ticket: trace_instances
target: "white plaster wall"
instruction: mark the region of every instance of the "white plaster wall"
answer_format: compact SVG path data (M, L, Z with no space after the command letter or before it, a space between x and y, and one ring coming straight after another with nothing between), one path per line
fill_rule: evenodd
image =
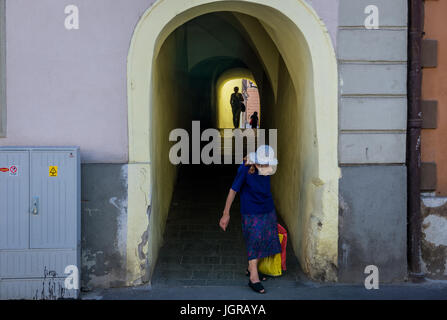
M6 0L7 20L7 138L0 138L0 145L81 145L83 162L99 162L120 163L127 162L128 156L127 121L127 85L126 78L127 58L130 41L136 23L153 0L74 0L70 1L50 0ZM78 5L80 12L80 30L67 31L64 26L65 13L64 9L67 4Z

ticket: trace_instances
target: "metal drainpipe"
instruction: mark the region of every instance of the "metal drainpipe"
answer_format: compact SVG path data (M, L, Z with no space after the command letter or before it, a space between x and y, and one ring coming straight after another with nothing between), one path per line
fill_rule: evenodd
M414 280L423 278L420 261L421 235L421 203L420 192L421 170L421 129L422 125L421 102L422 80L421 48L423 33L424 5L423 0L408 0L409 20L408 45L408 100L407 148L407 203L408 207L407 228L407 253L409 277Z

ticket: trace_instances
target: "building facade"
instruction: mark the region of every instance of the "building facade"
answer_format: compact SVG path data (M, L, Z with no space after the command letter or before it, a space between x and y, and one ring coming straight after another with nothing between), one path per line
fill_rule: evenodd
M203 128L215 126L215 84L220 75L233 69L247 69L253 74L260 94L262 119L261 127L278 129L278 156L281 165L272 182L272 189L279 214L287 224L292 248L306 274L312 279L320 281L364 282L366 266L377 265L382 282L404 281L408 278L407 249L407 174L406 157L407 117L408 5L406 0L246 0L228 1L206 0L103 0L97 1L1 0L0 66L1 74L1 146L81 146L82 169L82 286L86 288L132 286L149 282L159 253L177 170L168 160L170 131L175 128L191 128L191 120L200 120ZM423 148L424 162L436 161L442 176L440 142ZM434 92L427 79L426 98L442 100L442 88ZM439 195L444 195L443 178L439 178ZM429 140L430 132L424 133L423 139Z
M422 248L421 253L422 271L430 277L436 279L447 279L447 257L446 218L447 186L446 161L447 153L444 139L447 122L444 108L447 102L446 92L444 88L447 72L446 50L447 36L443 30L446 24L441 13L447 9L446 3L441 1L425 1L425 10L424 29L425 35L422 44L422 65L423 69L422 92L422 112L423 116L422 137L422 170L421 174L422 208Z

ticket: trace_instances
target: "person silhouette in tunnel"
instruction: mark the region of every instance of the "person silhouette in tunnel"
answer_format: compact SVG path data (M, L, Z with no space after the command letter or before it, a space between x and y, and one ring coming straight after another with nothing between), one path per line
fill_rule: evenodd
M230 102L232 108L233 118L233 122L234 128L239 128L240 116L242 109L242 104L244 100L243 96L242 95L239 91L239 87L234 87L234 93L231 95Z

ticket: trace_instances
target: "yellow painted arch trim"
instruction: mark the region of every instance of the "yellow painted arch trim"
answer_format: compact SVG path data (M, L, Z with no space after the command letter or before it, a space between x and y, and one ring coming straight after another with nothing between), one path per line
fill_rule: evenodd
M310 54L316 127L316 139L318 146L317 168L318 176L314 178L319 186L324 185L328 186L322 193L322 214L325 218L326 225L331 231L320 235L312 249L317 257L305 257L315 269L324 264L321 259L337 265L338 219L338 179L340 174L338 166L338 77L336 56L328 32L322 21L308 4L301 0L179 0L159 0L148 9L137 24L131 43L128 58L128 91L129 173L128 225L127 254L128 284L137 283L142 276L140 266L142 262L137 253L139 237L148 225L146 212L150 202L150 181L149 172L151 159L150 150L150 125L152 93L152 65L164 41L176 28L191 19L206 13L230 10L258 18L271 36L283 58L291 75L300 74L299 65L295 60L301 58L295 53L306 51ZM291 76L295 86L299 87L298 78ZM155 254L146 248L149 259Z

